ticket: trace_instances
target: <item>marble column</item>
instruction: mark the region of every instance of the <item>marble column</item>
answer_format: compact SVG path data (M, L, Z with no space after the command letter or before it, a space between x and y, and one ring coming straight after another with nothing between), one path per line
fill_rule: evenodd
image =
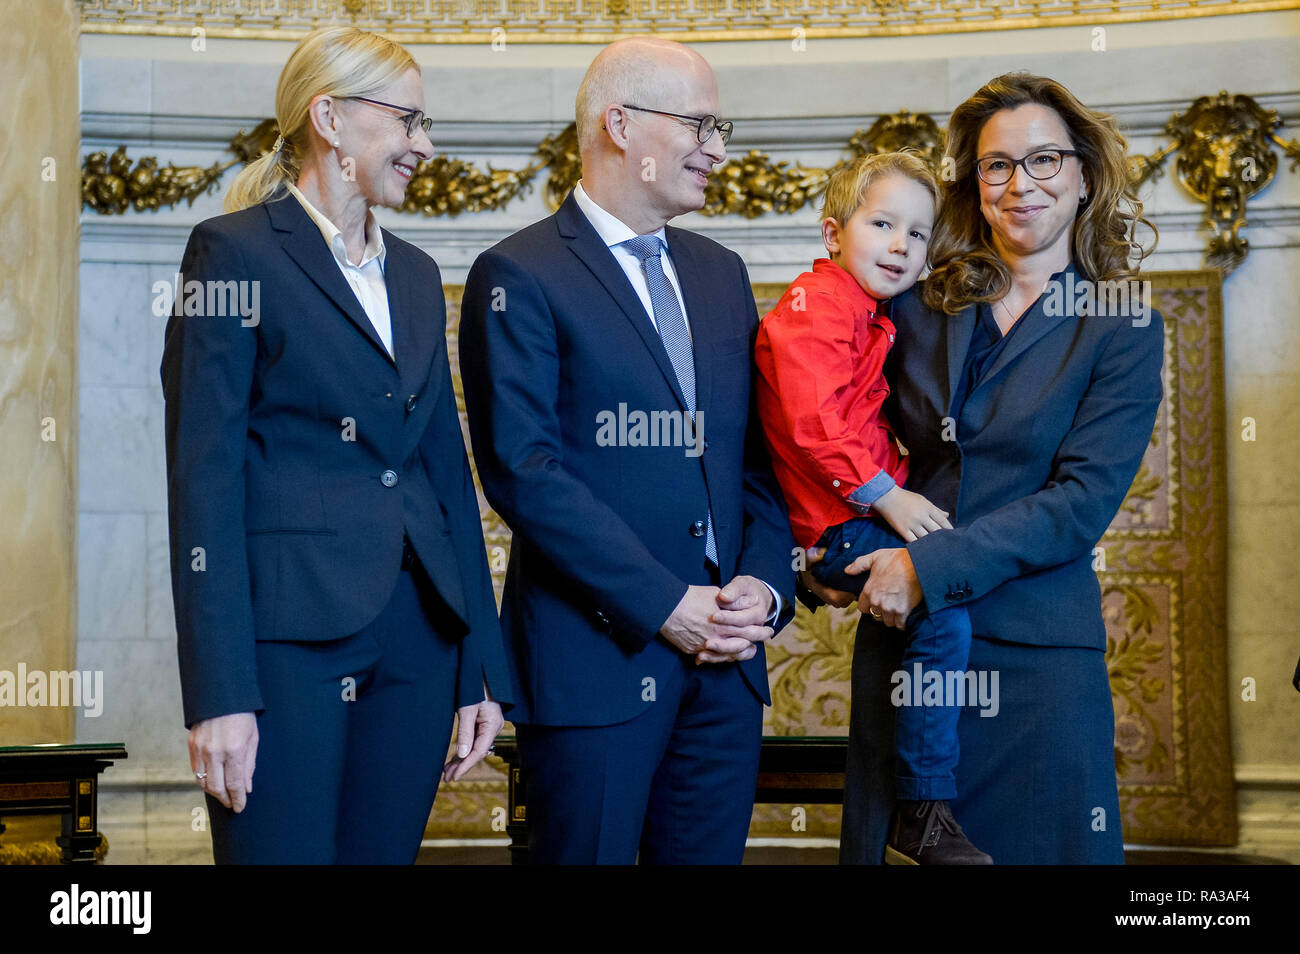
M75 667L77 461L78 410L76 382L80 185L79 162L78 15L71 0L0 0L0 62L6 65L0 73L0 152L0 526L0 745L73 741L75 708L35 694L36 681L18 676L71 670Z

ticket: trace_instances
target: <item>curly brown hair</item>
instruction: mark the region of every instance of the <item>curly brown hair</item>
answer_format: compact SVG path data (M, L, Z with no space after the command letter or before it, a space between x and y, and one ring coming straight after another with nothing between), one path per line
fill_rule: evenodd
M926 305L953 315L974 302L994 302L1010 290L1012 276L992 245L991 230L981 210L975 165L979 134L988 120L997 112L1031 103L1049 107L1060 116L1080 157L1089 192L1071 228L1072 259L1092 281L1132 279L1141 261L1152 253L1157 235L1154 224L1142 216L1142 206L1128 176L1127 145L1112 116L1087 108L1064 86L1049 78L1018 72L997 76L955 109L948 125L940 206L930 247L931 270L922 290ZM1135 238L1139 223L1151 230L1151 245L1144 247Z

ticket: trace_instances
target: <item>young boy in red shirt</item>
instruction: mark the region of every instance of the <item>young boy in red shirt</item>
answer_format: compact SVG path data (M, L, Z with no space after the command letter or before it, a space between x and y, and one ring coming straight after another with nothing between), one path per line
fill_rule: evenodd
M878 313L879 303L912 287L923 270L935 213L937 184L925 162L905 152L866 156L833 174L826 189L821 232L831 259L819 259L793 283L759 327L755 351L758 407L776 474L787 501L795 540L803 549L822 548L826 556L809 568L816 580L835 589L861 593L865 574L844 572L860 556L951 527L947 514L920 495L903 488L908 466L882 408L889 389L882 370L896 330L887 317ZM992 860L967 840L951 814L947 801L956 797L957 725L961 709L955 704L910 706L906 698L899 710L896 737L896 809L885 860L897 864L990 864ZM967 609L959 607L909 617L903 672L964 672L969 657L971 630Z

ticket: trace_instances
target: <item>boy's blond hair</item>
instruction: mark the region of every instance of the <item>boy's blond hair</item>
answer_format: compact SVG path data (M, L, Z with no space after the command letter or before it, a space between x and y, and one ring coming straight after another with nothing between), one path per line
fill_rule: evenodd
M916 182L926 188L937 205L938 185L930 166L914 153L900 151L866 155L837 170L830 176L824 193L821 217L823 221L832 217L842 228L865 200L871 185L880 178L892 175L898 175Z

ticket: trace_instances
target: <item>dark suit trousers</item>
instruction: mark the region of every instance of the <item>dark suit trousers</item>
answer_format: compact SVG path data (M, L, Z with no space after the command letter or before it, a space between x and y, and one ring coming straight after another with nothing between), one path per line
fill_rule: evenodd
M318 642L257 642L258 679L266 708L258 716L259 743L252 790L243 813L235 814L208 795L215 861L219 864L410 864L415 860L437 788L450 737L460 641L445 637L447 610L418 562L401 574L387 605L374 621L348 638Z
M1015 644L976 636L971 643L969 669L999 673L998 715L985 718L977 707L962 707L958 725L961 760L956 769L957 796L951 803L952 812L974 845L992 855L995 864L1124 864L1114 757L1114 721L1104 654L1098 649ZM841 864L881 864L895 801L894 727L900 709L891 704L891 674L901 667L905 634L863 618L859 623L852 665L852 703L840 852Z
M622 724L592 727L517 726L521 760L527 780L530 861L535 864L632 864L639 859L642 864L738 864L742 861L755 795L762 727L762 705L735 664L699 664L657 636L644 652L672 655L674 664L663 668L673 676L654 685L655 699L640 716Z

